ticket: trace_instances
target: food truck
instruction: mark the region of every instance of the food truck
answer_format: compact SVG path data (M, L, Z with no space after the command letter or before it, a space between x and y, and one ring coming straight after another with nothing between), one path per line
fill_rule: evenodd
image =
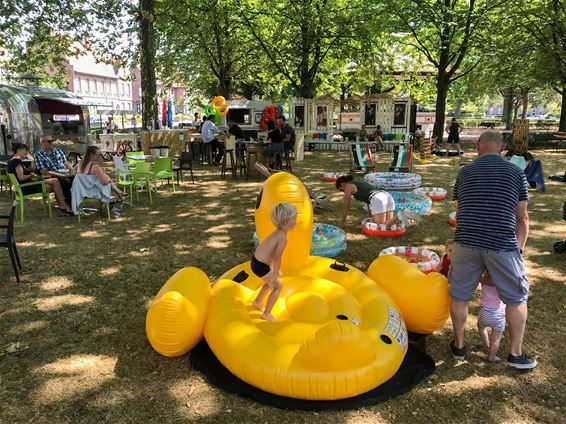
M257 100L239 99L235 100L228 100L227 103L229 107L226 119L223 123L225 124L228 119L232 120L241 127L247 139L250 137L257 138L258 131L262 131L260 127L263 111L265 107L273 104L273 102Z
M62 149L71 162L75 163L78 157L84 154L90 142L90 135L88 106L93 106L92 102L81 98L68 91L32 86L24 86L4 85L0 84L0 155L6 155L11 153L10 143L15 142L24 143L28 146L32 154L38 147L42 135L51 135L54 140L54 145Z

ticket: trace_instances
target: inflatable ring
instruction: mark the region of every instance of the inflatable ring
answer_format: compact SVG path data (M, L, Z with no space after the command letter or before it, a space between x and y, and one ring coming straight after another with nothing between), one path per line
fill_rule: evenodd
M330 258L334 258L345 252L347 245L347 240L346 233L341 229L335 226L328 224L323 224L315 223L312 235L312 239L310 251L310 255ZM259 241L256 233L254 231L253 239L256 249L259 245Z
M448 222L451 226L456 227L457 222L456 219L456 212L454 211L449 214Z
M416 193L424 196L428 196L432 201L440 201L445 199L447 194L447 192L445 189L437 187L419 187L421 188L417 188L413 191Z
M420 187L422 179L420 175L412 173L388 172L375 172L373 173L369 173L364 176L364 180L373 186L378 189L391 190L408 190Z
M440 259L436 253L427 249L423 249L416 247L395 246L384 249L380 252L379 256L390 255L394 255L403 259L426 274L435 271Z
M336 172L331 172L329 173L324 173L323 178L324 181L329 182L335 182L340 176L344 176L348 174L344 173Z
M387 238L394 237L398 237L402 236L406 233L406 229L404 224L392 225L378 224L371 222L371 218L367 218L362 221L362 225L361 229L362 233L370 236Z
M429 213L431 209L432 205L432 201L429 197L420 195L416 193L412 192L406 192L392 191L390 193L393 198L395 202L395 214L402 210L406 210L407 209L419 215L425 215Z
M448 153L444 150L432 150L432 152L431 153L438 156L450 156L448 157L462 156L464 155L464 151L460 150L460 151L453 150L449 150Z

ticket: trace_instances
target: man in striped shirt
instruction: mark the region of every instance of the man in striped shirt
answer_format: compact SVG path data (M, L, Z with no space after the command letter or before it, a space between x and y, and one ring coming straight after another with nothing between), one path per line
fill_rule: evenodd
M494 131L485 131L480 137L477 144L478 159L460 169L454 188L454 197L457 207L457 226L451 266L448 277L450 283L451 313L454 331L454 337L449 346L454 359L463 360L467 352L464 333L468 312L468 302L472 297L484 271L488 270L505 305L510 337L510 352L506 361L509 366L520 369L533 369L538 362L523 352L522 346L527 316L527 302L529 285L522 257L522 252L528 236L529 223L527 210L528 186L524 172L501 156L504 145L501 134Z

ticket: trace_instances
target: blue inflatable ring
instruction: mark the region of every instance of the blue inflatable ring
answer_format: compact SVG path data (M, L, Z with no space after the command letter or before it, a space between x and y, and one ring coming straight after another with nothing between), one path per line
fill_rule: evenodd
M425 215L429 213L431 209L432 205L432 200L428 196L424 196L413 192L400 192L394 191L390 192L395 202L395 213L398 213L399 211L408 209L409 210L420 215Z
M376 188L386 190L405 190L414 189L420 187L422 178L419 174L396 172L377 172L373 173L369 173L364 176L364 180Z
M346 233L341 228L328 224L315 223L313 229L310 255L331 258L337 257L346 250L347 245L346 238ZM256 233L254 231L253 239L256 249L259 245L259 241Z

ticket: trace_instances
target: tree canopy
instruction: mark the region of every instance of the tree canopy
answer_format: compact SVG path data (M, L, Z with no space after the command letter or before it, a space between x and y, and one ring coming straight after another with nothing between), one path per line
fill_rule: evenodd
M535 94L540 98L549 98L550 89L562 96L561 130L566 128L566 10L564 0L385 0L371 2L356 0L283 0L273 3L250 0L90 0L86 2L43 0L10 0L0 11L0 47L8 54L5 66L10 74L34 73L44 78L44 84L65 88L69 78L64 59L77 54L77 42L89 46L100 60L113 61L119 58L122 66L141 65L143 95L151 97L144 106L154 115L156 73L163 84L183 84L193 91L209 97L216 94L254 96L276 99L333 95L343 98L352 94L377 93L396 89L423 101L436 100L436 133L440 138L448 100L458 113L464 99L500 95L505 98L508 122L515 112L525 113ZM144 126L151 127L151 118L147 116Z

